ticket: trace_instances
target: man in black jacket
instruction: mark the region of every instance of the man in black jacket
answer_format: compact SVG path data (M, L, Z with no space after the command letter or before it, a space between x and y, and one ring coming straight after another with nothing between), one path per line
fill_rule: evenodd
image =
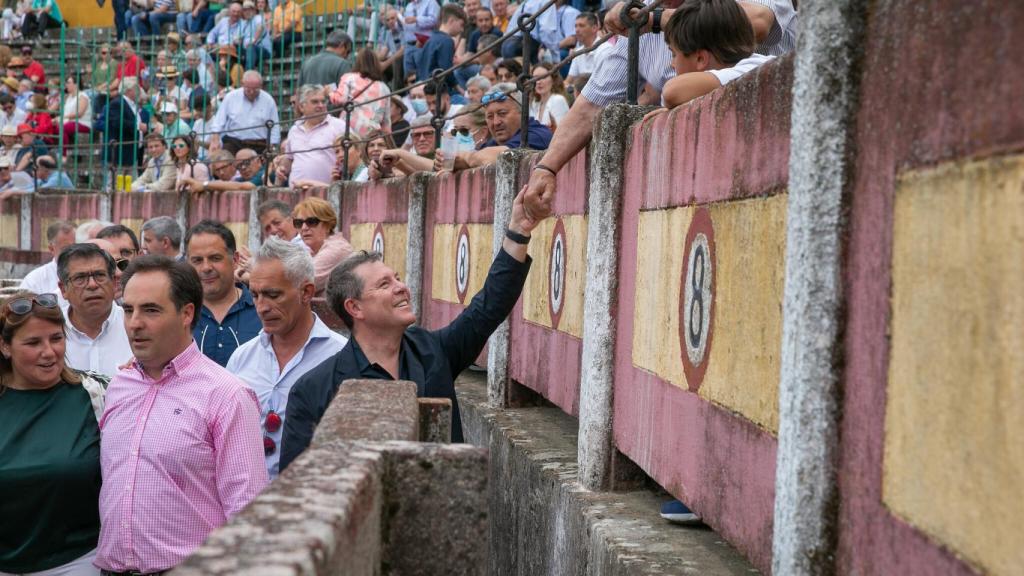
M409 301L409 290L392 269L382 263L380 254L362 252L352 255L332 272L328 287L328 300L332 308L352 331L352 337L341 351L303 376L292 388L287 407L280 465L282 471L309 445L315 429L342 382L347 379L401 379L416 382L420 397L450 398L453 408L452 441L463 442L460 414L453 381L479 355L491 334L512 310L521 293L531 262L527 254L528 236L538 223L525 217L521 191L515 200L502 249L495 258L483 287L470 304L451 324L437 331L429 331L414 325L416 319Z
M139 131L138 84L135 78L130 77L123 80L120 87L120 96L114 97L108 102L103 114L103 123L102 128L106 143L106 162L122 168L134 168L138 164L141 139Z

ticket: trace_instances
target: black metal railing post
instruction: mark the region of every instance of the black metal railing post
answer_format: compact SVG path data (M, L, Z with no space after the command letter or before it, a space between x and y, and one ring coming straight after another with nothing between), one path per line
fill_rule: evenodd
M351 128L352 114L356 105L351 97L344 103L344 108L346 116L345 136L343 140L343 155L342 180L346 181L350 178L349 169L349 158L351 143Z
M442 109L443 95L442 90L447 91L447 87L445 81L444 71L440 69L433 70L433 80L435 88L435 111L431 123L435 131L435 150L441 148L443 128L445 123L444 112Z
M643 11L644 5L638 0L633 0L621 11L621 19L629 28L629 32L627 48L627 104L636 105L638 101L639 91L639 45L640 29L647 24L647 14ZM641 12L637 18L630 14L635 9Z
M536 20L531 18L529 13L523 12L519 18L518 25L522 33L522 71L517 79L517 83L520 93L520 107L521 111L520 130L520 149L528 149L529 98L528 94L530 71L532 69L530 57L531 44L533 40L531 34L536 25Z

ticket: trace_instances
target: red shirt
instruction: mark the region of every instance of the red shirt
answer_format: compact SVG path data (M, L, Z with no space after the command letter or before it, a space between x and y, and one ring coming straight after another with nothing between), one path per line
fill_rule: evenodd
M118 64L116 71L116 79L121 80L125 77L141 76L141 71L146 68L145 62L137 55L133 55L125 61Z
M26 78L34 80L37 84L46 82L45 70L39 61L33 60L31 64L27 66L24 72Z

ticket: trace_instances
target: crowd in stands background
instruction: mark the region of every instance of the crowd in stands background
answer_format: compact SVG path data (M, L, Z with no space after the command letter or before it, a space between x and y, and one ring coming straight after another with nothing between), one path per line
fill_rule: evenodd
M129 193L213 194L270 185L309 189L344 179L369 180L485 165L522 143L543 153L526 187L515 199L504 243L481 291L452 325L431 333L415 326L408 288L378 254L352 251L330 203L312 194L293 207L272 199L257 208L264 244L252 255L221 222L203 221L186 231L167 215L147 220L139 230L100 221L50 223L45 232L52 260L25 277L20 292L0 302L0 488L19 497L6 505L0 541L17 544L0 549L0 573L149 574L170 570L256 495L309 444L313 431L344 377L415 380L422 395L453 399L453 438L462 439L454 379L479 353L491 331L512 311L529 271L529 234L551 211L558 171L588 143L601 108L626 98L627 43L618 35L567 65L556 66L569 50L591 48L602 36L624 34L622 3L598 12L584 0L556 3L531 33L536 50L523 62L517 39L487 49L524 11L535 12L543 1L471 0L441 6L431 0L382 7L377 45L356 46L344 31L332 31L318 54L303 61L299 84L288 102L278 102L265 88L259 64L282 54L304 34L302 8L292 0L222 3L209 0L113 0L118 41L98 46L95 64L56 83L34 57L31 43L0 51L0 198L75 185L59 168L68 149L97 139L105 161L134 176ZM650 13L640 41L641 103L659 105L651 117L724 86L796 46L798 14L790 0L668 0ZM53 0L23 0L0 29L7 40L32 39L62 21ZM331 331L311 310L315 296L324 296L348 329L348 336ZM151 63L124 38L160 33L173 25ZM401 89L486 50L465 73ZM684 519L696 516L677 501L670 517ZM524 69L532 79L524 92L515 81ZM442 149L437 148L434 118L443 126ZM348 115L338 108L347 102L364 103Z

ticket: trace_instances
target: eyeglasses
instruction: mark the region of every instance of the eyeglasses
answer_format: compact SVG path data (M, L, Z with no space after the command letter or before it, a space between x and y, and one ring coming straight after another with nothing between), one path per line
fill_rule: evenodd
M293 226L297 229L301 229L304 224L310 228L313 228L317 226L322 222L319 218L315 217L309 217L304 219L300 218L293 218Z
M280 429L282 422L281 416L271 409L266 415L263 426L266 433L271 435ZM273 438L265 434L263 442L264 444L265 455L269 456L275 452L277 447Z
M462 127L464 128L452 128L450 131L450 136L454 137L461 134L463 136L470 136L470 129Z
M111 279L107 272L103 271L92 271L94 272L77 274L68 278L71 285L77 288L82 288L87 286L90 280L95 280L96 284L101 286L107 284Z
M254 159L246 159L242 160L236 161L237 168L242 169L246 169L250 167Z
M412 139L430 138L434 137L434 131L430 130L432 131L428 131L414 132L412 134Z
M17 298L10 301L5 305L11 314L20 315L25 315L32 311L34 304L43 308L50 309L56 308L58 304L58 300L56 294L50 293L44 293L31 298Z
M481 104L486 105L495 102L503 102L509 99L518 104L516 100L504 91L499 90L497 91L493 91L486 94L481 98Z
M130 264L129 260L125 258L121 258L119 259L115 259L115 266L119 271L124 272Z

